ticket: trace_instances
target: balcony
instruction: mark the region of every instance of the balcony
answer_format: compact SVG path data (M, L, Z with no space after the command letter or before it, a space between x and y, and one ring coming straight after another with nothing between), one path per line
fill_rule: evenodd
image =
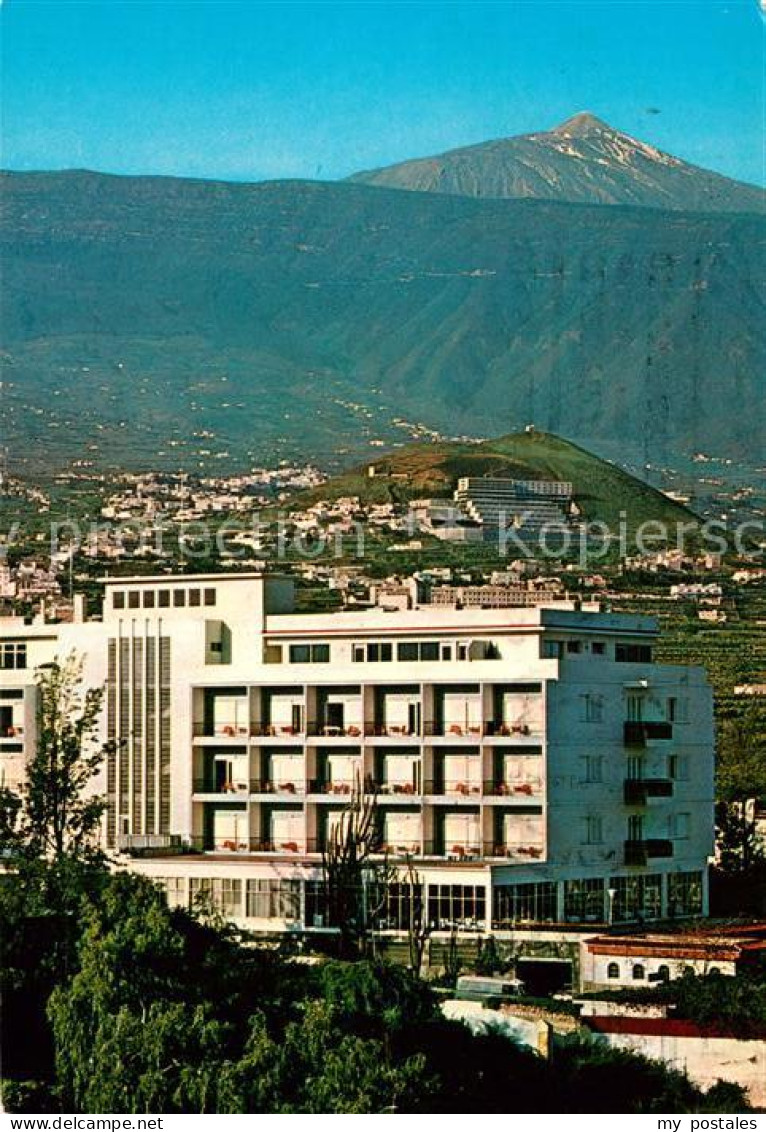
M307 727L307 735L311 737L338 738L347 737L358 739L362 736L363 729L360 725L351 723L342 725L310 721Z
M204 794L213 794L219 796L246 796L250 790L250 785L246 779L234 779L230 781L217 781L212 777L205 777L194 780L193 789L195 795Z
M388 782L384 781L379 783L370 783L365 789L380 795L387 797L405 798L412 797L419 797L421 793L421 788L417 786L412 782L398 781Z
M495 797L512 798L523 801L524 798L537 797L542 793L542 781L538 778L524 780L518 780L510 781L494 780L483 783L483 794L488 797Z
M268 779L264 780L250 780L250 794L286 795L288 796L303 795L305 788L303 781L295 780L281 780Z
M477 781L453 780L440 779L433 781L427 781L424 785L424 793L428 795L437 796L476 798L481 795L481 783Z
M478 842L445 842L441 840L426 842L424 846L424 857L437 857L460 861L482 859L482 845Z
M528 723L516 721L495 720L486 722L484 730L488 737L522 738L528 737L539 732Z
M298 725L290 723L280 723L263 722L256 724L252 724L249 729L249 733L250 737L257 738L261 737L285 739L296 738L302 737L305 733L305 729L303 725Z
M645 839L643 840L626 840L624 844L624 864L632 866L642 866L647 864L650 859L673 857L673 842L668 839Z
M268 838L194 838L189 844L189 848L204 852L252 854L265 853L289 856L322 852L317 841L303 838L279 840Z
M335 780L319 779L310 780L309 787L309 793L314 794L349 797L354 791L355 783L353 779L339 779Z
M193 737L198 738L237 739L246 739L250 733L250 728L239 721L217 721L194 721L193 726Z
M463 722L446 721L425 721L424 730L424 736L443 737L452 740L466 739L476 741L483 736L485 729L482 724L467 724Z
M401 723L388 723L384 721L366 721L364 725L364 734L368 737L380 737L396 739L416 738L420 738L420 729L410 725Z
M669 779L647 779L633 780L629 779L624 781L624 800L626 805L632 805L645 806L650 797L673 797L673 781Z
M631 721L624 721L624 742L626 746L635 746L642 747L646 745L647 741L656 740L670 740L673 736L673 723L661 721Z
M486 844L483 851L486 857L501 858L526 863L532 863L540 860L544 857L545 851L543 846L539 844L511 844L503 842L495 842Z

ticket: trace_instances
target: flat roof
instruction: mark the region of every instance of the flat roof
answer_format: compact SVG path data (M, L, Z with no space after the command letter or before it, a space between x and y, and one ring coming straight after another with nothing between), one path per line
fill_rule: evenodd
M241 581L276 578L283 579L291 575L259 571L255 572L243 572L232 573L183 574L173 573L154 575L113 576L108 575L97 580L105 586L116 585L132 585L166 583L199 582Z

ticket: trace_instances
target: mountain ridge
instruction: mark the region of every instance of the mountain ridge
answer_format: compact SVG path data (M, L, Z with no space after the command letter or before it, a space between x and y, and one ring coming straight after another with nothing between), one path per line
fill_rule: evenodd
M585 110L549 130L489 140L351 175L350 181L391 188L486 198L511 199L528 198L564 200L574 203L631 204L649 207L707 211L766 212L766 190L686 162L613 127Z
M488 200L378 188L361 184L300 181L237 183L73 173L6 174L2 190L3 340L2 438L15 458L53 467L73 458L138 467L238 468L275 457L343 460L426 427L447 435L485 436L531 423L604 453L644 463L697 452L757 458L765 429L764 232L761 217L533 200Z

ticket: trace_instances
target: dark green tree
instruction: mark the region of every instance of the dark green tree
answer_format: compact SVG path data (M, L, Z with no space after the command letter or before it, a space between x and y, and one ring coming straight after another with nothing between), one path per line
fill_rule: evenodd
M56 661L38 670L37 749L27 768L27 780L23 789L20 819L20 834L25 853L39 859L58 860L65 856L81 859L95 856L104 800L92 793L92 784L110 747L98 742L97 733L104 692L100 688L84 690L82 684L82 660L73 654L62 661Z

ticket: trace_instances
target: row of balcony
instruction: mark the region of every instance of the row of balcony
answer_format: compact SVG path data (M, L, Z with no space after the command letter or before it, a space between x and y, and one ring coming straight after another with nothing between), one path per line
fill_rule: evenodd
M480 860L487 858L530 862L542 859L545 850L539 845L511 845L497 841L485 842L475 841L455 842L411 840L388 844L382 841L375 852L381 857L404 858L410 856L421 858L433 858L460 861ZM193 838L188 847L203 852L272 853L282 855L320 855L327 849L324 839L297 838L293 840L277 840L265 838Z
M639 747L645 746L648 741L661 740L671 740L673 736L673 726L671 722L659 721L643 721L629 720L624 722L624 742L626 746Z
M673 842L669 839L660 839L626 840L624 844L624 864L630 866L646 866L651 859L660 858L668 858L673 856Z
M213 723L197 721L193 724L193 737L241 739L269 737L274 738L306 737L345 738L357 739L365 737L406 738L439 737L476 739L490 737L524 738L536 733L529 724L488 721L482 724L470 724L446 721L427 721L421 726L367 722L362 725L349 724L345 725L324 724L310 721L306 724L259 723L246 726L240 723L217 721Z
M624 800L626 805L633 806L643 806L647 804L649 798L657 797L668 798L673 796L674 783L671 779L652 778L648 779L627 779L624 784Z
M387 797L416 798L430 795L510 797L518 799L536 797L542 793L542 781L538 779L509 782L502 781L472 782L427 781L418 786L409 782L375 782L369 779L364 782L364 793ZM310 794L320 795L349 796L353 791L355 783L349 779L313 779L306 782L269 780L254 780L223 783L203 778L194 781L194 794L242 795L279 795L290 796Z

